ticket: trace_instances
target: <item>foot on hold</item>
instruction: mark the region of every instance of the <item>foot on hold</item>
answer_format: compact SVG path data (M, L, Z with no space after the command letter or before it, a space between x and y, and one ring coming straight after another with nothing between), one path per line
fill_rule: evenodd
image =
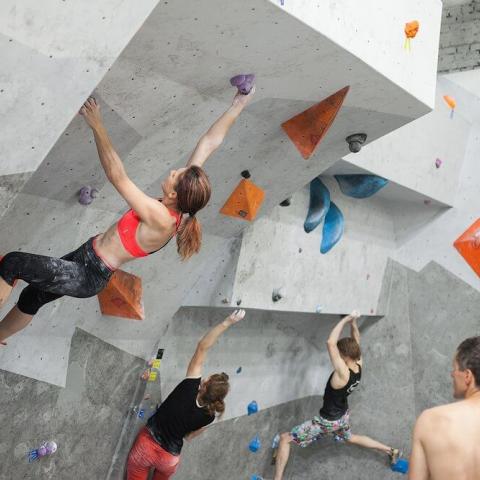
M399 459L401 457L402 453L399 449L391 448L389 454L390 460L392 465L396 463Z

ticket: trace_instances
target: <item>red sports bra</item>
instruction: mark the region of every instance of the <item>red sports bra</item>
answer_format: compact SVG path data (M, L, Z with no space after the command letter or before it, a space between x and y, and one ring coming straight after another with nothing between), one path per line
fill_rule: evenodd
M136 232L141 219L134 210L130 209L120 219L117 224L117 230L121 241L126 251L130 253L134 257L144 257L161 249L149 253L144 251L138 244L136 238ZM182 219L182 214L169 209L170 215L175 218L176 224L175 235L177 232ZM174 237L171 237L162 248Z

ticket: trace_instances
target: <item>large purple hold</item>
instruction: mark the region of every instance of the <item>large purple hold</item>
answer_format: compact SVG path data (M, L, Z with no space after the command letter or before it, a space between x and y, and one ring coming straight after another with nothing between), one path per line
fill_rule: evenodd
M248 95L252 89L254 85L255 81L255 74L241 74L233 77L230 80L231 85L237 87L239 92L244 95Z

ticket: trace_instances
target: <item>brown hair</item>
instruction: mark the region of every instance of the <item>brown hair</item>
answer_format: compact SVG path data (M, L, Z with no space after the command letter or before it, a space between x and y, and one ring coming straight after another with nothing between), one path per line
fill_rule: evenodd
M176 188L178 209L183 213L188 213L189 217L180 228L177 234L177 251L184 261L200 250L202 237L201 226L195 216L197 212L206 206L211 196L211 187L209 179L203 169L197 166L190 166L182 175Z
M349 337L344 337L337 342L337 346L342 356L347 357L355 361L360 360L361 356L361 352L359 344L353 338Z
M200 402L208 411L210 415L220 414L220 416L225 412L225 404L224 400L229 391L230 386L229 383L229 377L225 372L220 374L213 374L204 384L199 397Z
M469 369L472 373L477 387L480 387L480 336L474 336L466 339L457 347L456 360L461 371Z

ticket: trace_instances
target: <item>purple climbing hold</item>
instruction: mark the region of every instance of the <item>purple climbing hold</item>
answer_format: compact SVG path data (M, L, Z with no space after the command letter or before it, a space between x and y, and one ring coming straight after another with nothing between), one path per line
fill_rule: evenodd
M435 162L435 165L438 170L442 164L442 160L438 158L437 158Z
M51 455L56 452L57 448L57 444L53 441L48 441L50 442L45 442L37 449L30 450L28 453L28 459L29 463L39 459L48 455Z
M47 451L46 447L42 445L42 446L38 448L37 453L38 457L40 458L45 456L46 454L47 456Z
M230 81L231 85L237 87L239 92L244 95L248 95L252 89L254 85L255 81L255 74L240 74L231 78Z
M98 193L98 190L89 186L83 186L80 191L79 194L79 203L83 205L88 205L92 203L94 198L96 198L96 194Z

